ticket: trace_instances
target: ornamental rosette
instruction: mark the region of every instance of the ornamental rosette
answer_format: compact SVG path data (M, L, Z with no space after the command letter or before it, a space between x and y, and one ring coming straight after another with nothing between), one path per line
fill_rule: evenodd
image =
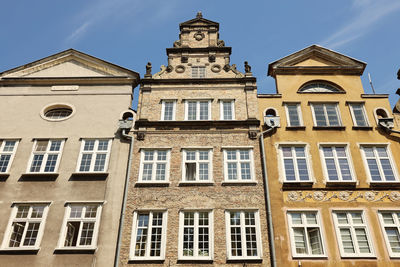
M371 201L375 200L375 193L371 191L367 191L366 193L365 191L364 197L367 201Z
M389 197L391 201L399 201L400 199L400 192L396 191L394 191L390 193Z
M339 191L338 198L343 201L347 201L350 197L350 194L349 193L345 191L341 191L340 193Z
M289 192L288 195L288 199L291 201L296 201L298 200L298 196L297 192Z
M315 193L314 191L313 198L315 201L322 201L324 198L324 193L320 191L316 191Z

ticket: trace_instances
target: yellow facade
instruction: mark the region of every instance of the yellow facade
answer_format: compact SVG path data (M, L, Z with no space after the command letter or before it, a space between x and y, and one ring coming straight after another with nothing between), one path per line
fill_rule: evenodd
M275 115L280 117L280 127L267 134L264 139L273 227L277 266L400 266L399 250L397 252L398 241L399 221L389 222L389 214L396 220L400 214L400 178L398 170L400 166L400 134L390 133L377 124L381 116L393 117L387 95L378 95L365 94L360 77L365 67L364 63L318 46L312 46L270 64L268 73L276 79L277 93L268 95L258 95L260 117L267 115ZM290 126L287 106L299 104L300 125ZM351 104L354 109L364 106L364 114L367 124L366 128L354 126L357 122L350 109ZM314 84L324 84L333 85L336 90L315 89ZM306 84L313 84L304 92L298 92ZM316 126L325 120L332 126ZM394 122L394 129L399 130L398 122ZM387 224L383 225L383 217L379 216L385 216ZM336 116L331 109L336 106ZM268 126L263 125L262 130L267 130ZM338 125L332 120L338 119ZM370 167L374 176L370 175Z

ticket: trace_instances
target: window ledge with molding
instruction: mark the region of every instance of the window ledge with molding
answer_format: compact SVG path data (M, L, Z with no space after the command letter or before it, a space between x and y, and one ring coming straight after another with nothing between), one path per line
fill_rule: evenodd
M170 186L171 183L166 181L159 182L153 181L149 181L145 182L143 181L139 181L135 183L135 187L166 187Z
M357 185L357 181L326 181L326 186L329 187L343 187L345 186L352 187L352 188L356 186Z
M315 260L319 259L324 260L328 259L328 256L324 255L318 255L314 256L312 255L308 256L302 255L298 255L300 256L292 256L293 259L302 260Z
M0 180L4 180L8 178L10 175L10 173L0 173Z
M55 180L59 175L59 173L49 172L47 173L43 172L37 173L25 173L21 175L21 180L27 180L25 181L32 180Z
M250 257L252 258L247 257L244 257L240 258L227 258L226 262L229 263L238 263L242 262L251 263L260 263L262 262L262 258L260 257Z
M256 185L259 183L256 181L253 180L249 181L223 181L221 184L221 185L226 186L231 186L231 185L235 186L235 185L239 186L244 185L242 186L251 185Z
M305 130L306 128L306 126L286 126L286 130L292 131L301 130Z
M38 247L34 247L28 248L24 247L24 248L15 247L12 247L8 248L1 248L0 251L0 255L3 254L36 254L39 252L40 248Z
M384 188L385 187L389 187L393 189L396 188L396 189L400 188L400 181L370 181L369 183L371 187L380 187Z
M312 181L296 181L292 182L285 181L284 180L282 184L284 188L300 188L298 187L305 188L311 188L313 186L314 182Z
M347 128L344 126L313 126L313 130L344 130Z
M75 172L71 174L71 177L79 179L80 177L89 178L107 178L109 174L108 172Z
M352 129L355 130L363 130L367 131L369 130L373 130L373 127L371 126L353 126Z
M55 254L93 254L95 253L97 248L95 247L89 247L85 248L81 247L63 247L61 248L56 248L54 251Z
M210 181L180 181L178 184L178 186L214 186L215 184L214 182Z
M164 263L165 259L163 258L154 258L148 257L150 258L130 258L128 261L128 263L141 264L139 263L148 264L160 264Z
M213 263L213 259L207 258L209 259L194 258L188 259L190 258L178 258L177 262L178 264L181 263L187 264L191 263L195 264L198 263L207 264L211 264Z

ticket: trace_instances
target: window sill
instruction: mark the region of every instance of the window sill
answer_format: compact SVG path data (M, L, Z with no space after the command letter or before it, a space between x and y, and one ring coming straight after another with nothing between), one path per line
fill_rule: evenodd
M262 262L262 258L260 257L240 257L236 258L227 258L226 262L229 263L234 263L245 262L260 263Z
M301 259L305 260L310 259L308 260L324 259L322 260L328 259L328 256L324 255L300 255L296 256L292 256L293 259Z
M27 248L20 248L15 247L11 248L4 248L0 249L0 254L36 254L38 253L40 249L39 247Z
M129 263L141 264L139 263L147 264L160 264L164 263L165 259L163 258L131 258L128 260L128 264Z
M342 259L349 259L347 260L356 259L376 259L376 256L372 255L366 255L368 256L360 255L355 255L351 256L341 256Z
M341 187L345 186L354 187L357 185L357 181L326 181L326 186L329 187Z
M300 130L305 130L306 128L306 126L287 126L286 129L287 130L293 131Z
M20 180L23 181L51 181L56 179L59 175L59 173L53 173L55 172L50 173L26 173L22 174Z
M71 174L70 180L77 180L75 181L84 180L88 181L91 180L103 180L107 178L109 174L108 172L75 172Z
M5 181L10 175L10 173L0 173L0 181Z
M296 188L300 187L305 188L311 188L313 186L314 182L312 181L300 181L290 182L284 181L283 183L283 187L286 188Z
M256 185L259 183L256 181L224 181L220 184L223 186L228 186L235 185L233 186L238 185L236 186L245 185L243 186L250 185Z
M213 263L213 259L209 258L178 258L177 263L186 263L184 264L195 263L193 264L198 263L209 264Z
M353 126L352 129L355 130L364 130L369 131L367 130L371 130L374 128L371 126Z
M97 248L93 247L86 248L76 247L64 247L62 248L57 248L54 250L54 254L94 254Z
M168 182L157 182L153 181L145 182L140 181L135 183L135 187L167 187L172 183Z
M369 183L371 187L379 187L400 188L400 181L391 181L387 182L385 181L370 181L370 183Z
M344 126L313 126L313 130L344 130L347 128Z
M210 181L182 181L178 183L178 186L213 186L215 185L214 182Z

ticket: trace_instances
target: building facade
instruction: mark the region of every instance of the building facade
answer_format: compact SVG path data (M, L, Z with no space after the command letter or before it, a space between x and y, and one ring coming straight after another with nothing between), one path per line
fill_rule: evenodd
M237 70L235 64L230 64L231 47L227 47L219 37L219 24L203 18L200 12L196 18L180 24L180 36L172 48L167 48L168 66L161 66L160 72L151 75L151 63L146 66L147 72L141 83L137 118L134 131L135 141L130 183L124 223L120 262L121 266L137 265L144 266L188 266L208 264L219 266L269 266L269 259L263 182L257 137L259 130L256 87L256 79L252 76L250 66L245 64L245 74Z
M260 113L266 120L263 130L267 129L273 120L276 124L280 118L280 126L267 134L264 139L269 188L270 188L274 231L274 242L277 266L400 266L400 260L400 191L400 179L398 169L400 161L400 149L399 138L388 130L398 130L400 125L393 121L393 117L387 95L379 94L365 94L360 78L367 64L319 46L314 45L269 64L268 74L276 80L276 94L259 95L258 101Z
M132 117L131 105L133 88L139 83L139 74L80 52L71 49L5 72L0 74L0 209L0 266L112 266L114 262L122 200L122 194L125 182L129 147L129 143L122 139L118 126L118 119Z

